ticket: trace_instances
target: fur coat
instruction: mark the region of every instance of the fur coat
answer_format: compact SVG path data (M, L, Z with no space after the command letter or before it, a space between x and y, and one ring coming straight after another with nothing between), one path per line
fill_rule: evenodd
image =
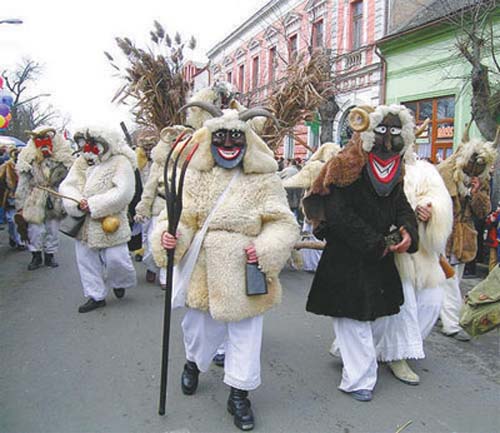
M53 140L53 155L47 158L43 157L41 153L36 147L31 138L26 147L20 152L16 167L19 177L18 187L16 193L16 209L21 210L26 221L33 224L42 224L48 219L62 219L65 215L61 199L50 195L45 191L36 188L36 186L43 186L57 191L60 184L67 174L74 161L73 150L60 134L56 134Z
M186 293L186 303L188 307L208 312L215 320L228 321L238 321L262 314L280 301L281 293L279 274L286 262L299 235L297 223L287 204L286 195L280 179L276 174L277 166L272 153L261 139L251 130L247 130L247 148L243 162L243 172L231 187L220 207L214 215L204 239L200 253ZM177 261L185 254L196 232L201 228L211 209L232 178L236 169L228 170L215 165L210 149L211 133L206 127L195 132L193 142L201 144L193 159L185 181L184 192L184 206L179 229L180 235L175 253ZM255 246L260 267L266 276L268 284L268 294L249 297L246 293L245 281L246 257L244 250L252 241ZM157 226L153 232L153 253L158 266L166 267L166 252L161 246L161 236L168 226L166 211L160 214Z
M467 191L469 180L463 170L472 154L476 153L489 163L487 167L495 160L496 153L491 144L474 139L467 143L461 143L456 152L437 167L442 177L453 202L453 229L446 248L447 255L457 257L459 262L467 262L473 260L477 252L477 234L474 224L473 217L483 221L491 211L489 176L488 169L484 170L483 174L479 176L481 183L479 191L469 197Z
M13 160L10 159L0 166L0 207L10 208L13 207L13 203L15 198L15 191L17 186L18 180L18 176L16 172L15 163Z
M164 128L161 133L159 142L152 151L152 163L146 183L145 182L142 195L140 201L136 207L136 214L144 218L150 218L158 215L165 207L164 165L166 161L167 156L172 144L178 135L184 132L192 131L191 129L179 126Z
M379 317L398 313L403 301L402 283L395 262L393 252L383 256L385 248L384 236L388 234L392 226L398 227L405 226L412 240L408 253L412 253L418 250L418 234L416 217L404 193L402 177L388 197L381 197L376 194L365 171L367 155L363 148L363 141L359 134L355 134L347 147L324 165L317 179L313 183L312 194L304 202L306 213L315 222L322 221L315 231L316 237L326 240L326 246L319 263L308 298L306 310L316 314L337 317L344 317L362 321L372 321Z
M78 157L66 178L60 186L60 193L78 200L87 199L90 211L87 215L83 226L77 238L91 248L107 248L127 242L130 238L131 233L127 213L128 206L135 194L135 180L134 171L136 167L136 157L134 151L125 145L111 144L109 151L104 154L101 162L93 166L89 166L83 156ZM118 216L120 223L118 230L113 233L105 233L100 223L105 216ZM72 216L77 217L85 214L78 209L76 202L64 198L63 203L67 213Z
M447 240L451 232L453 220L452 204L450 196L443 181L436 168L431 164L425 161L412 161L405 164L404 192L413 210L419 205L424 206L430 203L432 207L430 220L426 222L418 221L419 245L418 251L412 254L395 254L395 260L401 279L408 279L415 289L433 288L438 287L445 279L445 275L439 263L439 255L444 254Z

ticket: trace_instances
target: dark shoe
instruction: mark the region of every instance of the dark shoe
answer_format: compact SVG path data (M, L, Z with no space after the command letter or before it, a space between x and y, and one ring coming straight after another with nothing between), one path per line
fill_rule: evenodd
M125 289L123 288L113 288L114 295L119 299L123 298L125 294Z
M156 273L152 271L148 270L146 272L146 281L149 283L154 283L156 280Z
M187 361L185 365L184 364L184 369L181 378L181 384L182 392L186 395L192 395L196 392L198 384L199 369L195 363L191 361Z
M59 266L59 264L55 261L54 256L53 254L49 253L45 253L44 260L44 262L45 266L55 268Z
M223 353L219 353L214 356L213 361L215 365L220 367L224 367L225 359L225 354Z
M86 303L85 303L78 308L78 312L80 313L84 313L89 312L96 309L100 307L104 307L106 305L106 301L104 299L99 301L94 300L93 298L89 298Z
M17 246L17 242L14 239L10 238L9 239L9 246L13 248L15 248Z
M42 263L42 252L32 252L32 260L28 266L28 270L35 270L41 267Z
M348 393L356 400L364 402L371 401L373 396L373 392L370 390L364 389L360 389L362 390L358 390L350 392Z
M143 260L143 256L139 254L136 254L135 257L134 256L136 262L141 262Z
M254 418L250 401L247 397L249 392L231 387L230 393L227 405L228 412L234 416L234 423L240 430L247 431L254 429Z
M16 249L18 250L16 251L22 251L26 250L26 247L23 245L17 245Z

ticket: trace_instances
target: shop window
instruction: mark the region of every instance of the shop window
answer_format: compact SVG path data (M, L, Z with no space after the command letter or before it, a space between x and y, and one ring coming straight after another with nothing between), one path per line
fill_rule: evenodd
M417 126L421 125L425 119L429 118L431 121L427 129L421 136L416 139L418 157L429 159L434 162L439 162L445 159L451 155L453 151L454 131L455 101L455 96L446 96L437 98L415 101L404 102L403 104L412 110L417 120Z

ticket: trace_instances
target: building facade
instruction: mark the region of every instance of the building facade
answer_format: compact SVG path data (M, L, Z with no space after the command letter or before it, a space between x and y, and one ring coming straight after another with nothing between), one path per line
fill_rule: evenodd
M349 138L350 132L346 126L346 118L350 108L358 104L376 105L380 102L381 79L381 62L376 53L375 41L383 36L385 31L387 11L386 0L271 0L208 52L210 81L223 80L233 83L241 92L243 102L250 106L262 103L282 80L288 63L292 57L312 49L325 49L330 55L335 86L337 90L336 99L340 109L335 120L335 141L343 143ZM306 157L306 148L297 144L304 141L311 149L319 144L318 134L311 128L302 123L296 127L294 137L288 137L278 151L286 157Z

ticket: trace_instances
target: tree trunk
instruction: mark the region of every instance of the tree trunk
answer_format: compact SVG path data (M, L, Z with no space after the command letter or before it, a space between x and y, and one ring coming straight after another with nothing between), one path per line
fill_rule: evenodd
M324 103L320 106L318 110L320 115L321 125L320 144L327 142L333 142L333 122L335 117L339 110L339 106L336 102L334 94Z
M488 68L479 63L473 66L472 75L472 91L471 108L473 117L481 133L486 140L491 141L494 139L497 127L493 112L490 107L491 99L491 92L489 83Z

